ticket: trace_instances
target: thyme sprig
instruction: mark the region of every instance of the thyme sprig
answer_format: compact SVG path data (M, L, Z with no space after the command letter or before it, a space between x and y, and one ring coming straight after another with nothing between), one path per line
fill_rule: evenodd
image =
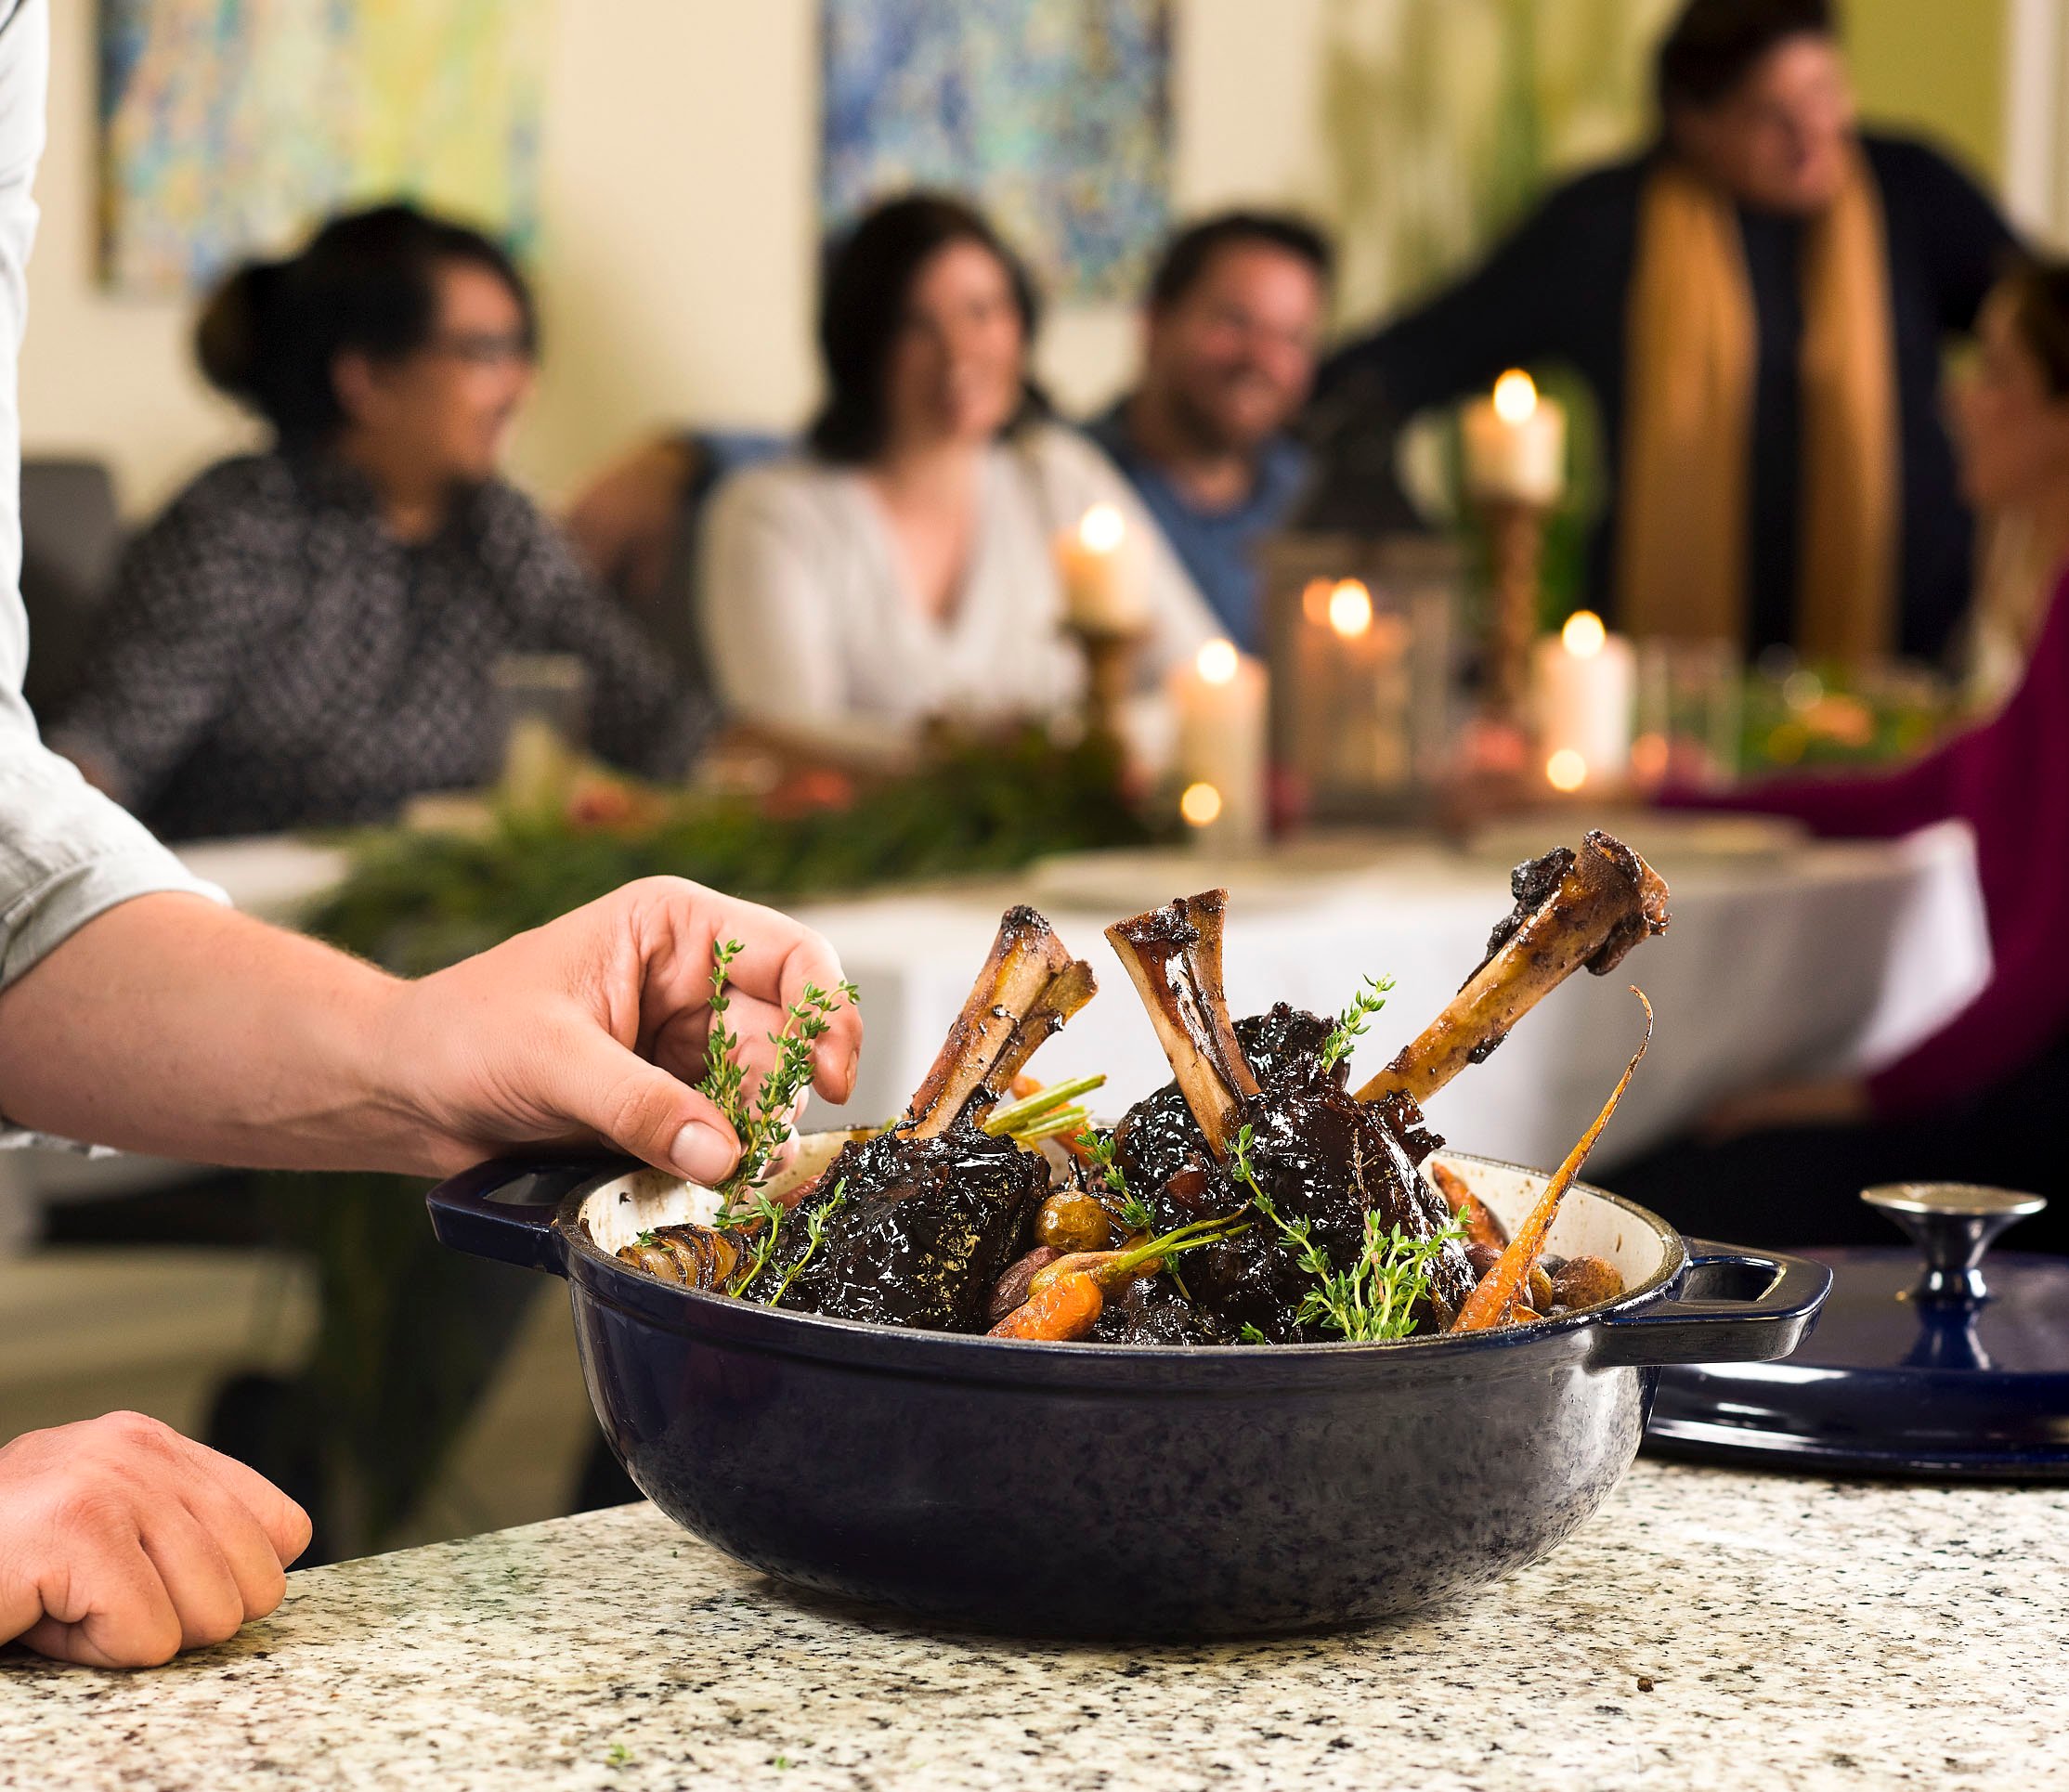
M793 1136L792 1113L812 1078L815 1044L830 1029L833 1014L859 1000L853 983L844 980L829 993L808 981L800 1001L788 1006L782 1027L768 1037L776 1049L775 1062L761 1079L751 1103L747 1096L740 1037L728 1023L730 967L744 947L735 940L714 944L709 1007L711 1012L705 1072L697 1086L731 1122L742 1149L736 1168L719 1191L723 1199L719 1224L735 1224L724 1217L742 1191L754 1189L766 1178L776 1152Z
M762 1189L748 1190L736 1207L730 1199L718 1212L713 1222L718 1228L741 1232L752 1239L745 1266L737 1274L729 1292L741 1298L771 1261L777 1246L786 1210Z
M1386 995L1394 987L1393 979L1368 977L1336 1020L1324 1043L1321 1061L1321 1070L1325 1075L1350 1053L1356 1040L1366 1032L1373 1018L1385 1007Z
M1121 1221L1132 1230L1147 1230L1153 1225L1153 1215L1147 1205L1130 1191L1124 1172L1117 1162L1112 1134L1100 1135L1087 1125L1075 1136L1074 1141L1091 1160L1094 1171L1108 1190L1119 1198Z
M1338 1270L1314 1234L1310 1219L1287 1219L1261 1187L1249 1159L1255 1141L1254 1128L1246 1124L1240 1130L1229 1158L1232 1174L1250 1188L1250 1204L1279 1232L1279 1243L1315 1281L1295 1310L1296 1322L1330 1330L1347 1342L1390 1342L1409 1335L1414 1325L1414 1307L1426 1292L1434 1267L1449 1243L1464 1241L1464 1222L1459 1217L1428 1237L1413 1237L1370 1208L1363 1214L1360 1253L1348 1270ZM1243 1342L1264 1343L1262 1333L1251 1338L1247 1328Z
M844 1203L846 1197L846 1181L844 1177L826 1198L816 1203L805 1214L806 1241L804 1250L781 1278L774 1292L764 1304L772 1307L779 1306L792 1283L812 1260L821 1246L828 1218Z

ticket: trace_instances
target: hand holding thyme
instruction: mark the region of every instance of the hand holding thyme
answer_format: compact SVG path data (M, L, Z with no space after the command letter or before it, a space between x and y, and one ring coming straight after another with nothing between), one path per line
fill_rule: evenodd
M858 1001L854 984L844 980L829 993L808 981L800 1001L788 1006L781 1029L768 1037L775 1048L775 1062L762 1077L750 1101L747 1089L740 1038L725 1019L732 1002L727 991L731 966L743 948L738 941L726 941L714 946L706 1071L697 1086L732 1123L742 1147L738 1165L720 1191L727 1200L719 1223L735 1224L753 1211L728 1218L735 1197L765 1181L776 1152L793 1136L792 1115L813 1073L815 1044L829 1031L835 1012Z

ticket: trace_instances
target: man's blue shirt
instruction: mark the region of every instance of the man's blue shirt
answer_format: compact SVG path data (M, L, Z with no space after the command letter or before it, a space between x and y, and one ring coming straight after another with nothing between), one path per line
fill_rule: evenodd
M1263 537L1284 525L1308 483L1311 467L1308 452L1288 435L1274 436L1260 454L1252 490L1238 505L1224 509L1204 509L1181 494L1161 466L1140 454L1128 433L1126 398L1085 427L1133 486L1231 640L1251 654L1263 648L1263 579L1256 556Z

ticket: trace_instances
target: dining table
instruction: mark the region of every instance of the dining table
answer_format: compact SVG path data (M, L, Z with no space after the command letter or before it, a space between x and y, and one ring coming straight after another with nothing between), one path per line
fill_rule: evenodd
M1359 1630L1207 1643L1098 1644L944 1631L784 1587L706 1547L644 1502L291 1575L280 1610L228 1643L147 1672L117 1674L58 1666L0 1649L0 1787L47 1792L233 1792L239 1788L787 1788L787 1792L1098 1792L1414 1787L1423 1792L1971 1786L2011 1788L2069 1784L2060 1673L2069 1644L2069 1489L1833 1482L1641 1460L1566 1543L1511 1578L1423 1614ZM1404 1514L1399 1548L1440 1514Z

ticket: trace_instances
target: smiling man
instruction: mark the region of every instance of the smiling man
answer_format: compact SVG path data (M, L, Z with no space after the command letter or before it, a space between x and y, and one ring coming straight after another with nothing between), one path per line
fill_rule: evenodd
M1172 240L1152 279L1144 315L1142 364L1138 384L1088 430L1126 474L1231 639L1253 652L1261 644L1263 623L1256 551L1263 536L1285 521L1308 483L1308 456L1286 431L1309 395L1327 305L1333 257L1327 242L1311 226L1286 214L1234 211L1200 221Z
M1992 202L1944 156L1919 142L1859 130L1831 0L1690 0L1659 50L1660 135L1643 154L1563 186L1466 279L1330 360L1321 384L1332 409L1399 417L1484 389L1508 366L1564 362L1591 385L1602 414L1612 501L1593 543L1593 581L1622 626L1637 633L1735 639L1750 650L1787 643L1817 658L1872 659L1893 650L1931 656L1944 649L1970 601L1972 538L1941 413L1940 369L1946 336L1970 331L2012 240Z

